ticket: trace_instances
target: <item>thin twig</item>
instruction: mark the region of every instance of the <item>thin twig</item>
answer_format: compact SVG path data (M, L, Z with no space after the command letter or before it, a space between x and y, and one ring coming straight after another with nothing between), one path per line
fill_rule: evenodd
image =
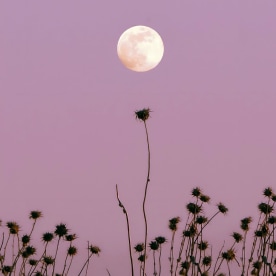
M119 196L118 186L116 183L116 194L119 205L119 207L121 207L126 217L127 227L128 237L129 253L131 265L131 275L134 276L134 274L133 260L132 253L131 242L130 227L129 220L127 211L122 202L120 201Z

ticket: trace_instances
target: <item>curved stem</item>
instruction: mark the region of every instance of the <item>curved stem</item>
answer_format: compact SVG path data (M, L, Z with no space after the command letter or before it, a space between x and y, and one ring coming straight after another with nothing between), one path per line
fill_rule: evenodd
M150 180L149 178L150 174L150 149L148 133L147 128L146 121L144 121L144 123L146 134L147 141L148 155L148 169L146 182L144 194L143 205L143 212L145 224L145 231L144 248L144 263L143 276L145 276L146 262L146 257L147 241L147 237L148 229L146 213L145 208L146 198L147 194L148 184Z

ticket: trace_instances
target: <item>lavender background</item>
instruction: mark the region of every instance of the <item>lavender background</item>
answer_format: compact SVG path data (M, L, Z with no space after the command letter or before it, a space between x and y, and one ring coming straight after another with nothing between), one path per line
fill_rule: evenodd
M169 238L168 219L178 215L185 219L185 204L189 202L191 187L199 186L212 198L211 213L215 210L215 204L221 200L229 209L229 215L218 218L210 228L208 239L214 242L214 251L235 230L239 230L239 220L247 215L257 216L256 206L260 202L262 190L267 186L275 187L276 135L275 125L276 47L276 1L235 0L227 1L131 1L64 1L29 1L0 1L0 177L1 185L0 200L1 220L17 220L27 232L30 226L26 221L29 211L36 209L42 210L45 217L39 223L37 234L54 229L54 225L62 221L79 236L77 243L84 257L87 239L102 248L101 258L95 259L90 271L91 275L107 275L106 268L114 275L130 275L129 268L125 221L116 201L115 184L119 183L120 195L129 212L134 243L143 241L144 226L141 207L147 166L146 140L143 125L135 120L134 111L149 106L153 111L148 123L152 154L152 171L147 204L150 239L161 234ZM165 49L164 57L158 67L146 73L132 72L123 67L117 56L116 49L118 38L124 30L135 25L147 25L155 29L163 38ZM78 260L75 265L78 271L83 261ZM166 266L168 256L163 256Z

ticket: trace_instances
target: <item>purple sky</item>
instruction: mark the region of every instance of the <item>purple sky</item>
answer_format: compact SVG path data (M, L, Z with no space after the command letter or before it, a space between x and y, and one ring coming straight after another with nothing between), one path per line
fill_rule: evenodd
M39 209L45 214L37 231L39 236L43 231L53 230L56 223L64 222L79 236L78 243L80 249L86 247L87 239L100 246L103 252L90 269L96 275L107 275L105 268L109 269L112 275L130 275L124 217L116 202L115 183L119 183L120 195L130 214L134 244L143 241L144 226L141 206L147 167L146 143L143 124L135 120L134 111L149 106L153 111L148 123L152 154L152 169L147 206L149 221L149 239L161 234L169 238L168 219L178 215L185 220L185 204L189 202L191 187L200 186L211 197L213 206L220 200L229 207L229 216L218 218L209 231L209 240L216 239L218 248L231 232L239 230L239 219L249 215L257 217L256 205L262 200L262 190L267 186L275 187L276 141L275 119L276 115L276 51L276 2L272 0L190 1L102 1L36 1L0 1L0 173L1 189L0 200L1 220L17 220L25 230L29 228L26 219L30 210ZM124 30L135 25L146 25L155 29L163 38L165 49L164 58L156 69L145 73L137 73L124 68L117 56L116 49L118 39ZM74 263L78 271L82 261Z

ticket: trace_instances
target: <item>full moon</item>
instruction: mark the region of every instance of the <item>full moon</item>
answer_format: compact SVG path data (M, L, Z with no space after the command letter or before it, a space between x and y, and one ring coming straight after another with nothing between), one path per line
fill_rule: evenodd
M164 47L163 42L160 36L156 31L149 27L145 26L135 26L126 30L120 37L117 46L117 50L118 56L121 61L125 67L131 70L138 72L143 72L148 71L156 67L160 62L163 56L164 51Z

